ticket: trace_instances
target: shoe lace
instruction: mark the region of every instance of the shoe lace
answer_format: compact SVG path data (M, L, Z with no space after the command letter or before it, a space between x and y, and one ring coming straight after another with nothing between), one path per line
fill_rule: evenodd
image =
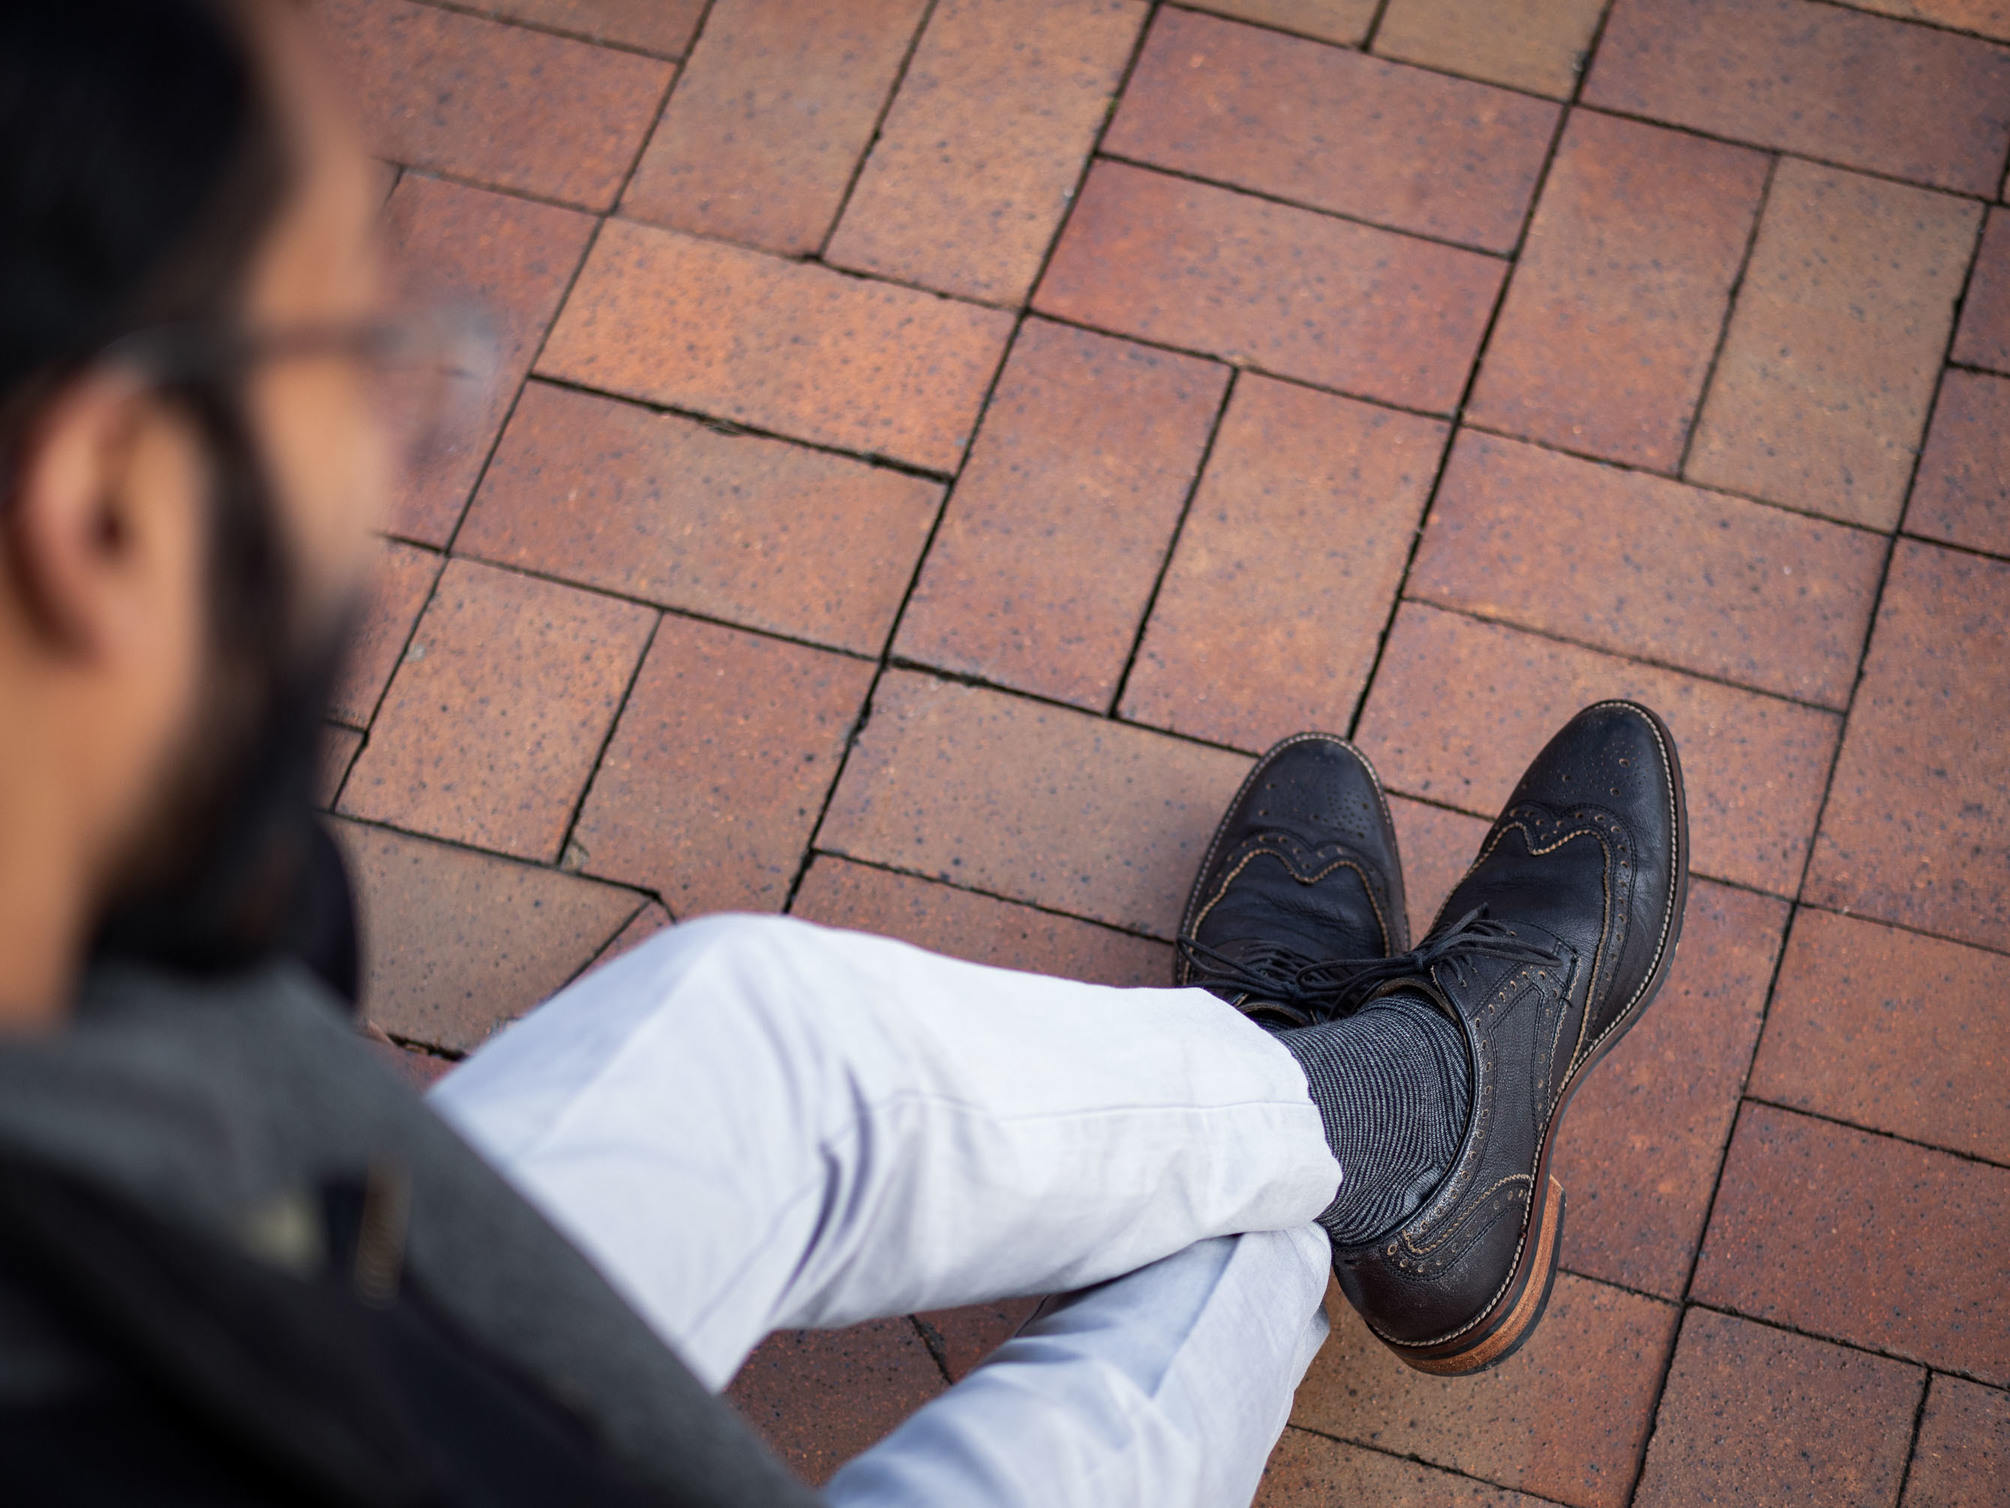
M1506 923L1490 917L1483 903L1409 952L1385 957L1310 960L1288 948L1265 943L1231 956L1190 936L1181 936L1176 946L1189 971L1188 983L1204 988L1230 991L1291 1007L1315 1019L1328 1019L1358 1007L1378 987L1391 981L1430 976L1433 970L1444 965L1458 986L1469 983L1468 965L1483 957L1518 963L1560 963L1557 950L1523 936Z

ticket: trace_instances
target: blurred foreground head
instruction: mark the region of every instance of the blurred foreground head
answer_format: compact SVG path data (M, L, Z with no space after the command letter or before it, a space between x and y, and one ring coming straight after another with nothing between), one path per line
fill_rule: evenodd
M367 533L385 489L392 436L376 391L396 332L380 307L374 174L313 57L304 19L289 0L65 0L0 6L0 1029L58 1020L83 960L95 950L193 971L240 968L283 943L312 847L312 783L318 725Z

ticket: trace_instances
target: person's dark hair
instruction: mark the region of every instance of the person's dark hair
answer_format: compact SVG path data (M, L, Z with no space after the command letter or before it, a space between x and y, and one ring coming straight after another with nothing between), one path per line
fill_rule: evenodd
M127 330L155 323L227 317L260 240L281 207L289 177L283 131L267 95L242 14L227 0L56 0L0 6L0 357L0 400L43 376L80 363Z
M24 0L0 5L0 523L17 482L18 446L47 396L125 337L165 328L232 330L253 264L286 203L294 174L288 134L250 31L250 0ZM271 485L234 376L168 375L154 384L201 436L212 467L207 600L216 652L204 728L207 744L237 753L185 775L161 847L172 869L142 875L102 921L94 951L198 970L236 966L274 945L329 955L324 973L353 993L354 949L344 895L311 897L340 883L340 865L323 832L306 821L316 730L335 662L327 655L304 667L286 658L291 577Z
M0 6L0 509L14 487L15 447L41 398L119 337L144 328L177 323L226 325L232 320L252 261L283 205L290 176L284 133L252 49L241 0L57 0ZM271 630L240 589L283 572L269 525L229 503L262 492L263 478L232 393L203 385L175 384L168 391L185 405L213 456L220 495L212 530L212 561L222 636Z

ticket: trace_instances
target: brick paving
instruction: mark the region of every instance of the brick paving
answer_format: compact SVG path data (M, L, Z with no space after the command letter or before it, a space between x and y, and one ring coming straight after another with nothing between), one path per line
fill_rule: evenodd
M386 169L386 223L415 288L486 304L503 335L500 392L395 500L357 655L332 709L323 789L364 891L369 1013L420 1081L597 961L707 909L784 910L993 962L1134 985L1164 978L1180 899L1217 810L1264 745L1305 725L1356 736L1388 777L1420 931L1527 758L1564 715L1600 695L1640 695L1669 716L1688 767L1698 880L1669 989L1584 1092L1558 1155L1572 1210L1551 1314L1522 1355L1479 1380L1426 1379L1391 1360L1339 1304L1260 1501L1611 1505L1746 1501L1924 1506L2010 1501L2010 740L2010 4L1961 0L315 0ZM964 1373L1025 1317L1023 1301L771 1340L733 1386L738 1405L814 1481Z

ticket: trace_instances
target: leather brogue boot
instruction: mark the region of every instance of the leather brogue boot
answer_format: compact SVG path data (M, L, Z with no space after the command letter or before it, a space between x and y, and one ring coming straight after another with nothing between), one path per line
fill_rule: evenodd
M1252 768L1213 836L1186 907L1175 968L1175 984L1205 987L1270 1027L1302 1026L1324 1017L1326 992L1320 981L1335 960L1375 960L1408 948L1408 928L1396 836L1378 778L1363 754L1338 736L1304 732L1277 743Z
M1455 1161L1437 1190L1402 1224L1364 1246L1335 1248L1335 1271L1341 1287L1377 1337L1416 1369L1447 1376L1479 1371L1506 1358L1529 1336L1544 1310L1556 1268L1564 1199L1550 1168L1562 1116L1585 1074L1639 1017L1669 973L1686 899L1688 846L1682 781L1672 737L1655 713L1629 702L1602 702L1580 712L1534 760L1426 939L1411 953L1356 974L1341 1003L1397 993L1430 1000L1463 1030L1472 1072L1471 1107Z

